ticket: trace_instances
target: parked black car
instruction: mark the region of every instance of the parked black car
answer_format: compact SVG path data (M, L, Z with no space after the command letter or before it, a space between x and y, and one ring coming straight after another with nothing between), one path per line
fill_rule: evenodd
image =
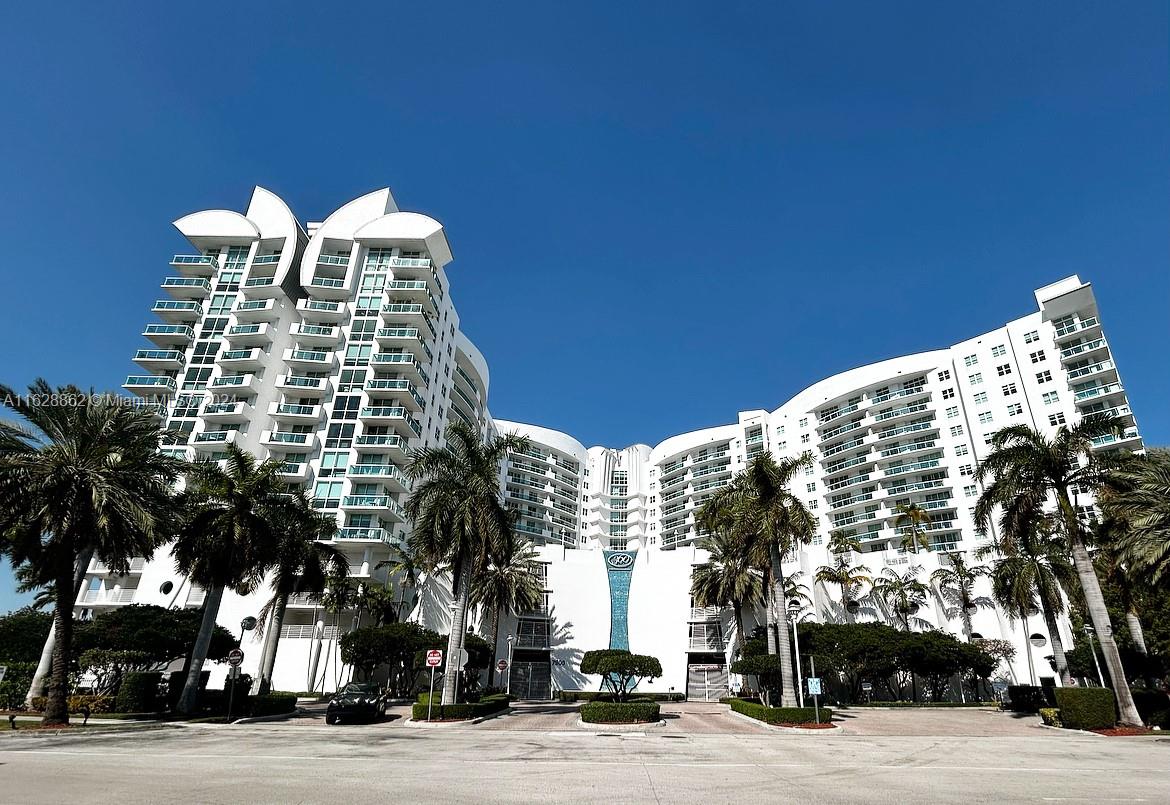
M375 684L349 683L328 702L326 714L326 723L332 725L342 720L355 721L373 721L383 716L386 705L386 699Z

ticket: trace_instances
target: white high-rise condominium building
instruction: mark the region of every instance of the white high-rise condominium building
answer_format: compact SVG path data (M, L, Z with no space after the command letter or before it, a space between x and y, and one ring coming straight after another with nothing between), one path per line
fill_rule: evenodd
M402 507L410 487L401 470L410 448L442 444L445 425L459 418L490 434L516 432L530 437L531 449L509 457L499 473L502 495L520 512L516 529L539 547L546 591L542 607L506 617L500 631L499 656L511 655L512 692L536 698L599 684L579 672L580 655L591 648L622 647L659 657L665 672L651 687L711 699L725 693L734 626L728 611L693 607L689 592L692 567L706 559L695 524L695 509L762 450L787 458L810 452L815 462L792 486L821 523L816 539L785 564L810 590L809 618L834 621L843 617L838 592L812 581L816 568L832 560L823 543L831 530L858 537L871 575L920 566L923 581L949 551L973 552L990 538L977 532L971 512L981 490L973 474L991 433L1008 424L1026 424L1050 433L1088 413L1106 411L1126 419L1125 436L1102 440L1097 449L1141 449L1141 441L1089 287L1075 276L1037 290L1035 312L960 344L857 368L820 381L775 409L740 412L734 423L673 436L655 446L589 447L553 429L492 418L487 409L488 369L483 357L460 331L444 267L453 259L441 225L427 216L398 211L388 190L367 194L305 229L275 195L257 187L246 213L207 210L175 222L194 250L171 260L178 274L162 283L169 296L153 306L164 323L148 325L144 334L154 345L134 357L147 374L131 376L124 386L162 403L167 425L184 436L170 449L187 457L217 458L228 441L284 463L288 482L303 485L340 523L338 539L359 582L385 583L380 561L391 558L409 531ZM274 686L294 690L332 685L347 674L319 647L337 634L311 599L295 599L281 631ZM161 554L120 579L93 564L78 607L92 611L132 602L194 607L202 598ZM1039 617L1022 624L991 607L973 614L975 636L1005 638L1018 645L1015 675L1027 679L1026 649L1046 677L1047 634ZM912 503L931 511L930 550L909 555L896 522L898 506ZM422 585L416 617L441 633L449 627L449 595L441 582ZM230 629L260 609L265 593L225 597L219 620ZM917 613L916 627L962 632L961 618L936 599ZM261 652L247 638L245 671L254 671Z

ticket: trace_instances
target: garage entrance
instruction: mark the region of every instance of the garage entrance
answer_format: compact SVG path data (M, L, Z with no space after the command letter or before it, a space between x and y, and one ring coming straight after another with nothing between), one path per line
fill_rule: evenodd
M512 665L510 671L510 692L512 696L522 700L551 700L551 665L549 661L538 662L515 660Z
M694 663L688 665L687 686L687 698L691 701L697 701L716 702L729 695L728 684L728 673L726 664L706 663Z

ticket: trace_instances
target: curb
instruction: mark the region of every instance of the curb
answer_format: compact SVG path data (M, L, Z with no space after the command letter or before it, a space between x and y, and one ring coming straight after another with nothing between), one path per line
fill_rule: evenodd
M255 717L248 717L234 720L228 724L230 725L260 723L280 721L286 720L296 715L309 713L304 709L299 707L287 713Z
M12 731L6 730L0 734L0 740L4 740L9 735L13 741L19 738L99 735L126 732L137 732L154 731L178 726L174 723L154 723L130 722L138 726L117 727L113 726L105 726L57 729L19 729Z
M466 720L440 722L423 720L418 722L412 718L406 720L404 723L415 727L432 728L437 729L479 724L485 721L493 719L514 712L510 706L502 710L486 715Z
M648 728L662 727L666 726L666 721L663 719L653 722L615 723L603 723L585 722L579 717L576 722L577 727L590 732L608 732L612 731L621 732L636 732Z
M760 726L770 731L790 734L813 735L823 734L828 735L846 734L845 728L839 725L833 724L827 729L806 729L770 724L750 717L733 710L728 706L728 713L735 718Z
M1102 738L1109 737L1094 732L1069 728L1059 727L1048 725L1041 723L1034 726L1047 730L1053 730L1068 733L1078 734L1090 736L1098 738ZM1141 736L1133 736L1136 737L1143 737Z

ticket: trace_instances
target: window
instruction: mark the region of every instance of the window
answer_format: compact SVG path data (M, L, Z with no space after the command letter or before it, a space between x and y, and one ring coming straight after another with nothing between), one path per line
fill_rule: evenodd
M1005 345L995 345L992 350L992 357L1001 357L1006 354L1006 349Z
M941 393L943 399L953 399L955 396L955 388L944 388Z
M174 408L171 414L173 418L191 418L197 416L199 408L203 399L201 395L179 395L175 403Z
M1027 344L1033 343L1039 340L1039 335L1038 331L1034 330L1028 332L1023 335L1024 343Z
M810 441L810 434L802 434L801 439L801 444L808 444Z
M808 507L811 510L816 510L818 507L818 501L815 499L809 502Z
M358 418L361 397L355 395L353 396L339 396L335 398L332 413L332 419L337 420L352 420Z
M993 422L993 414L989 411L985 411L978 414L978 419L979 423L983 424L987 424Z
M345 392L360 391L363 387L366 375L366 370L355 370L349 369L341 371L338 388L338 392Z
M1051 426L1058 426L1066 424L1066 418L1064 412L1048 415L1048 421Z
M1015 383L1010 383L1002 386L1001 391L1004 396L1010 396L1014 395L1018 393L1017 387Z
M200 341L195 344L190 362L192 364L210 364L215 362L215 358L219 351L220 345L218 341Z
M951 419L959 417L959 410L957 406L950 406L945 409L946 418Z
M973 402L978 405L986 404L988 401L988 396L987 392L977 392L973 397Z
M968 485L964 487L964 495L967 497L974 497L977 493L977 487L974 485Z
M804 468L804 476L808 476L812 475L814 471L814 467L810 464Z
M1044 350L1040 350L1030 353L1029 356L1033 364L1043 362L1045 359L1045 354Z
M373 340L377 323L377 319L367 319L363 318L354 320L351 326L349 340L353 342L368 342Z
M1012 369L1010 364L1005 364L997 366L997 372L998 376L1007 376L1012 374Z
M213 338L224 333L226 329L228 321L228 317L209 317L204 319L199 335L200 338Z
M816 488L815 482L811 482L806 484L806 491L810 493L815 492Z
M799 427L803 428L807 427L808 423L808 419L807 417L805 418L801 418L799 421Z
M369 344L352 344L346 347L344 362L344 366L367 366L372 352L373 346Z
M325 445L326 448L347 448L351 447L355 429L355 425L351 423L336 423L329 426L327 433Z
M969 464L964 464L959 467L960 476L968 477L974 475L974 470L973 465Z
M964 435L964 429L962 425L950 426L950 433L951 437L959 437Z
M1023 407L1021 403L1013 403L1008 405L1007 411L1009 416L1017 416L1022 415L1023 411Z
M1051 372L1047 370L1036 374L1036 379L1038 384L1041 384L1052 381Z
M182 385L182 390L205 389L212 372L212 367L190 368L185 373Z
M236 294L229 294L225 293L221 294L217 293L212 295L208 305L207 312L209 315L224 314L229 313L236 299Z
M985 445L991 445L994 438L994 433L985 433L984 436L984 441Z
M970 367L978 364L978 357L973 354L965 357L964 362L966 367Z
M319 476L325 478L344 475L348 462L349 452L327 452L323 453L321 460L320 467Z
M315 486L313 495L315 507L328 509L337 508L340 504L340 500L343 482L339 481L318 481Z
M951 379L951 372L948 370L943 370L938 373L938 378L939 382L945 382Z
M1043 403L1046 405L1056 404L1059 400L1059 393L1056 391L1051 391L1049 392L1044 392L1042 396Z
M982 384L983 382L982 373L975 373L968 376L969 384L973 386Z
M955 447L955 452L956 456L964 456L969 454L969 449L967 444L961 444Z

